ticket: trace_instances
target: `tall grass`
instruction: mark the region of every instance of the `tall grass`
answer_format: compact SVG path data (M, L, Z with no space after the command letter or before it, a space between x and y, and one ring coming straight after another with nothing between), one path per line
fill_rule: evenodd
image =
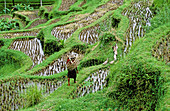
M30 86L27 90L27 92L23 94L23 98L25 99L25 105L26 103L25 108L33 106L41 102L43 97L42 93L42 89L40 89L36 86L38 85L32 85L34 86Z
M170 24L170 18L169 20L170 16L170 6L169 4L170 2L166 0L155 0L152 7L151 8L152 10L155 14L152 20L151 21L151 27L147 27L147 32L149 32L156 28L157 28L162 25L165 24Z

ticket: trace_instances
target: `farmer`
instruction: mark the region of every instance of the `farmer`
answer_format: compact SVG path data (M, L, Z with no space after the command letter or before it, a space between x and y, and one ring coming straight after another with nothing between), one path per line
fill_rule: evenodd
M68 67L68 76L67 74L68 78L68 86L70 86L70 78L74 78L74 83L76 83L76 73L78 73L77 67L73 68L75 69L69 69ZM69 56L67 56L67 60L66 64L69 65L67 64L73 65L75 62L75 57L72 56L70 60Z

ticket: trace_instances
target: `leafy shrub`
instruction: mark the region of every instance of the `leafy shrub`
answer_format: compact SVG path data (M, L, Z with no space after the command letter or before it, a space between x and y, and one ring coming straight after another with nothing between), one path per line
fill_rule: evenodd
M0 47L5 45L4 44L4 43L1 39L0 41Z
M42 94L42 90L37 87L37 85L32 85L34 86L30 86L27 90L27 92L23 94L23 98L24 98L26 102L25 101L26 105L25 107L29 107L37 104L42 101L43 95Z
M35 8L31 7L29 6L31 5L28 5L24 4L24 10L33 10Z
M20 28L18 26L16 20L9 20L8 18L6 19L2 18L4 19L0 19L0 31L5 31L18 29Z
M44 53L47 55L49 55L53 54L53 53L58 51L62 49L60 48L63 48L64 44L64 40L57 41L51 40L50 39L46 41L45 44L45 49Z
M30 7L30 5L22 4L16 4L18 5L14 5L12 11L14 10L14 11L27 10L33 10L33 7Z
M4 8L3 11L4 14L8 14L12 11L8 8Z
M164 93L163 84L164 80L162 76L161 78L161 72L159 69L152 65L147 63L145 63L145 61L134 60L136 61L131 61L128 63L123 64L121 68L120 75L119 75L116 77L117 81L115 85L115 90L108 94L112 97L112 98L118 100L119 109L121 107L122 107L126 109L134 111L141 110L154 110L158 107L159 101L161 97Z
M101 42L101 46L102 46L110 41L114 41L115 40L115 36L111 33L109 32L105 32L99 36L99 38Z

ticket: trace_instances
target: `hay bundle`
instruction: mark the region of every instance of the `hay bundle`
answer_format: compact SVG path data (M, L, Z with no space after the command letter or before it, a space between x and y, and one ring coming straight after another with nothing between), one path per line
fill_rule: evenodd
M70 60L67 64L67 68L68 70L72 70L76 68L79 64L80 62L80 58L81 60L82 56L78 56L76 59L76 57L72 58L69 58ZM73 63L71 59L75 59L74 60Z

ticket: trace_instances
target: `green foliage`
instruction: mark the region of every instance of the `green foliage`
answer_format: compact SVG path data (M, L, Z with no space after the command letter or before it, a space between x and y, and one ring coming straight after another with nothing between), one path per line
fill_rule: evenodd
M11 73L12 73L21 67L20 66L20 65L16 63L10 64L12 63L8 64L6 63L2 66L0 66L0 78L2 78L6 76L11 75Z
M155 6L159 5L159 7L154 8L154 7L153 5L152 10L156 12L156 16L152 18L154 19L151 20L151 27L147 27L147 30L148 32L151 31L156 28L164 24L168 24L170 21L169 17L170 19L170 7L168 3L169 2L165 2L162 4L158 4L156 1Z
M4 52L6 51L0 50L0 67L2 67L6 64L15 64L13 63L18 64L19 64L19 61L15 58L16 57L12 55L14 54L8 53Z
M70 9L70 12L78 11L82 11L82 7L74 7Z
M39 10L38 14L41 18L47 10L46 8L42 6L42 7L39 8Z
M99 23L100 27L100 30L99 28L98 33L100 33L99 39L101 42L101 47L105 44L111 41L114 41L115 40L115 36L111 33L111 28L113 24L113 22L115 22L113 18L110 16L102 22Z
M25 101L26 105L25 108L26 106L26 108L37 104L42 101L43 96L42 93L42 89L39 89L37 85L32 85L34 86L30 86L27 90L26 93L23 94L23 97Z
M119 107L122 107L129 110L155 110L158 106L160 98L164 95L163 83L164 81L163 77L161 77L161 71L153 65L150 64L143 60L135 58L125 62L121 67L120 75L117 76L116 82L117 83L113 85L116 85L115 90L108 94L112 97L112 98L118 100Z
M108 32L104 32L103 34L99 36L99 38L101 42L101 46L103 46L105 44L111 42L109 41L114 41L115 39L115 37L112 33Z
M11 7L13 8L7 8L5 9L4 7L3 11L0 12L2 14L8 14L12 13L16 11L27 10L33 10L34 8L29 5L23 4L18 4L14 6Z
M110 16L102 22L99 23L100 27L100 30L97 31L100 33L106 32L111 30L112 22L112 17Z
M18 5L14 5L13 8L14 9L15 7L15 11L18 10L16 11L25 10L33 10L33 7L30 7L30 5L22 4L16 4Z
M125 110L154 110L158 105L160 99L163 94L163 90L162 86L164 81L162 77L161 78L162 73L158 67L147 62L140 60L146 51L146 46L144 52L140 52L141 56L137 59L132 57L139 51L136 52L133 50L134 55L128 57L132 59L124 60L120 66L117 66L116 62L113 66L120 67L120 69L115 72L111 72L112 76L116 73L121 74L117 76L116 83L111 84L116 86L114 90L109 93L112 98L108 98L104 92L98 92L94 94L89 94L88 96L76 99L68 99L70 94L78 85L80 83L86 78L89 77L85 74L90 74L90 69L98 69L100 66L103 67L103 65L99 65L104 62L106 58L113 59L112 57L113 55L111 47L115 42L115 37L110 31L111 25L117 27L118 25L117 36L123 38L126 30L128 26L128 20L124 17L120 13L123 8L119 8L118 11L114 11L114 17L118 17L115 19L106 19L105 22L100 21L101 30L99 32L101 33L100 40L106 45L101 48L97 47L92 51L90 47L88 52L83 59L80 64L81 69L78 78L78 84L74 84L68 88L67 84L62 85L58 90L51 94L47 101L42 102L38 105L34 106L42 100L42 90L39 90L37 86L33 86L29 88L28 92L24 95L27 105L26 107L33 106L32 109L30 110L47 110L51 108L54 110L88 110L86 111L95 110L107 110L111 107L113 110L118 104L118 107L124 107ZM52 28L48 27L40 32L38 36L43 46L44 51L46 55L54 54L48 58L41 64L37 66L33 69L27 72L24 69L23 73L17 72L17 74L22 74L22 76L31 76L26 74L33 74L36 70L40 70L45 67L61 55L69 51L73 47L78 48L85 51L85 47L78 44L76 47L76 43L79 36L74 33L71 39L76 41L71 41L67 40L69 44L65 44L65 49L61 50L61 52L53 53L63 48L64 44L64 40L57 41L56 38L52 38L51 33ZM9 65L6 63L11 63L8 58L13 58L13 62L17 63L16 57L8 57L7 53L0 53L0 63L1 67L0 71L10 68L12 70L14 69L14 65ZM57 76L66 75L67 71L50 76L46 77L42 77L36 76L31 75L32 78L55 78L59 79ZM43 13L42 11L42 16L49 17L48 12L47 14L45 8ZM61 17L62 15L70 13L69 11L61 12ZM85 0L89 3L93 3L90 1L100 1L98 0ZM76 9L72 8L72 11L80 11L83 9ZM142 44L149 41L146 40L138 43ZM151 56L148 50L146 58ZM134 45L131 49L139 50ZM117 24L117 20L121 20L119 25ZM65 24L62 20L60 25ZM92 83L85 83L86 86ZM2 65L7 64L6 67ZM50 30L50 31L46 31L46 29ZM140 47L141 50L144 47ZM89 67L87 68L81 68L83 67ZM148 47L152 47L150 46L147 44ZM98 66L93 66L97 64ZM115 100L111 99L114 98Z
M8 18L6 19L2 18L4 19L0 19L0 31L6 31L19 29L19 26L18 28L16 20L9 20Z
M168 0L154 0L152 8L157 9L158 8L162 8L162 5L166 4L170 4L170 1Z
M13 54L8 53L4 52L6 51L0 50L0 76L1 78L5 76L9 75L13 72L21 67L20 61L18 60L17 59ZM5 44L2 42L0 42L1 44Z
M88 60L81 62L80 61L80 66L83 67L88 67L96 65L98 65L104 62L103 60L99 59L88 59Z
M0 47L5 45L4 44L4 43L1 39L0 41Z
M58 52L59 51L63 48L64 44L64 40L57 41L51 40L50 39L46 41L45 44L45 49L44 53L47 55L50 55L54 53L54 52Z
M12 11L8 8L4 8L3 11L4 14L8 14Z

